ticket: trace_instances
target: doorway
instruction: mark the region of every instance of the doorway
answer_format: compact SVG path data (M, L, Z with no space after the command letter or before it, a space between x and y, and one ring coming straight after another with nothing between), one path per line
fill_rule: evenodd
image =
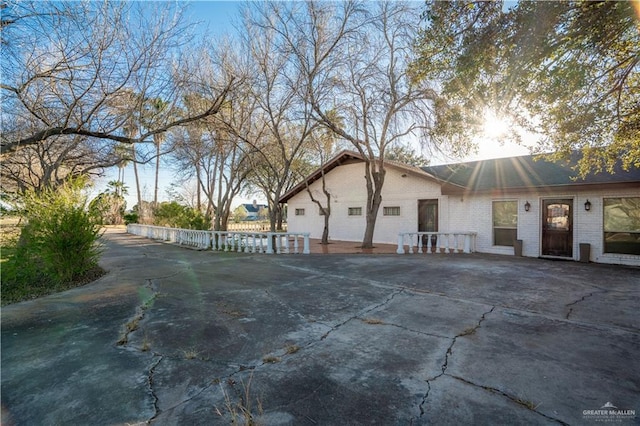
M438 232L438 200L436 199L418 200L418 232ZM437 241L437 236L433 235L431 238L431 247L436 247ZM425 248L428 244L426 236L422 238L422 244Z
M566 257L571 258L573 255L573 199L548 199L543 201L542 218L542 256Z

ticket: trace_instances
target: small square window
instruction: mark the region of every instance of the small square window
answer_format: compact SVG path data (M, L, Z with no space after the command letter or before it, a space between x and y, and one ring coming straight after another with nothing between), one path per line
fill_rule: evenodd
M393 206L391 207L383 207L383 215L386 216L400 216L400 207L398 206Z
M301 216L305 215L305 209L303 208L299 208L295 209L295 215L297 216Z
M319 207L319 214L320 216L324 216L326 211L330 210L327 208L325 208Z
M348 215L351 216L362 216L362 208L360 207L349 207L348 210Z

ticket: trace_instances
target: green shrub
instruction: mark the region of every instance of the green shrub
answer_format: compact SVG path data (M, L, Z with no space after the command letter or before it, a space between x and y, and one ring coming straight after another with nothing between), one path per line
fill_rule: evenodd
M211 219L199 211L190 207L172 201L159 203L154 209L153 214L153 221L155 225L162 226L186 229L195 229L206 230L210 228Z
M3 294L8 288L19 289L26 286L53 287L80 279L91 270L97 267L100 251L97 242L100 236L99 218L88 212L86 200L82 193L83 180L72 180L55 189L46 189L39 192L30 191L23 196L24 212L27 223L22 229L14 254L3 266Z
M137 213L133 212L129 213L124 214L124 221L125 225L127 225L131 223L138 223L139 219L139 215Z

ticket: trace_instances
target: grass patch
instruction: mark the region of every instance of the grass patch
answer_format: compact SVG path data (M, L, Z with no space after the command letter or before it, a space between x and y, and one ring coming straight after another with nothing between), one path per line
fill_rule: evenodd
M515 398L515 402L521 405L522 405L530 410L535 411L540 405L541 404L536 404L531 401L525 399L519 398Z
M296 345L287 345L285 349L285 353L288 355L293 354L299 351L300 349L300 347Z
M384 321L374 318L363 318L365 319L361 319L361 321L367 324L374 325L380 325L384 324Z
M192 348L185 350L183 350L183 357L188 360L197 359L199 355L199 353L196 349Z
M263 358L263 362L266 363L277 363L281 361L281 358L273 355L268 355L264 357Z
M237 398L232 398L229 392L228 393L220 382L220 386L224 399L224 407L222 410L215 406L216 413L221 417L228 417L232 425L257 426L262 425L258 418L264 414L261 398L253 397L251 388L253 379L253 371L247 382L241 381L240 389L235 387L236 383L233 379L228 379L227 384L234 392Z
M460 337L475 334L475 333L477 329L476 327L471 327L466 329L462 332L462 333L458 335Z

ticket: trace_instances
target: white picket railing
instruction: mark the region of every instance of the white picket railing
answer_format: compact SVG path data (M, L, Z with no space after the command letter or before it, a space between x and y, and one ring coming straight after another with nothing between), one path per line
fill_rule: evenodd
M403 254L407 252L410 254L417 253L471 253L475 251L475 246L476 232L404 232L398 234L398 243L397 254ZM405 245L409 247L405 252Z
M205 250L232 252L276 254L310 254L309 233L281 232L252 232L191 230L138 224L130 224L126 226L128 233L145 237L156 240L160 240Z

